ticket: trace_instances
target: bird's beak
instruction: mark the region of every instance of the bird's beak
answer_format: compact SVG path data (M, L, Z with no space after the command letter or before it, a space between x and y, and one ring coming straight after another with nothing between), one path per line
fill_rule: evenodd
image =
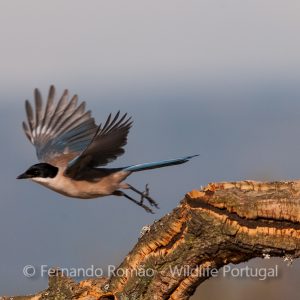
M31 177L27 175L29 174L24 173L20 175L15 179L27 179Z

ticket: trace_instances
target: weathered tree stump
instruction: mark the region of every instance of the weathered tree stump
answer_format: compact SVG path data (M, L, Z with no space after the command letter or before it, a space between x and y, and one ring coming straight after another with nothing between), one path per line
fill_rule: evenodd
M150 226L148 231L140 238L138 242L119 267L120 272L109 278L100 278L84 280L78 283L71 279L63 276L58 269L49 279L49 285L48 289L35 295L12 297L0 297L1 300L44 299L79 299L83 300L110 299L188 299L194 292L197 286L211 276L211 271L230 263L237 264L256 257L262 257L266 255L283 257L287 256L295 258L299 257L300 251L300 181L278 182L268 182L243 181L235 182L212 183L200 190L194 190L188 193L177 208Z

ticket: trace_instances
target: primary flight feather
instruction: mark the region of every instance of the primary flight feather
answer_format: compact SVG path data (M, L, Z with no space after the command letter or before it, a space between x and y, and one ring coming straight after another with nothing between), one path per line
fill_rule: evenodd
M28 122L23 122L23 129L30 142L35 146L38 159L41 163L35 164L16 178L21 179L28 178L66 196L78 198L87 199L111 195L123 196L142 207L149 212L153 211L142 202L146 199L151 206L158 207L156 202L150 197L148 187L142 192L123 181L133 172L180 164L184 163L196 155L181 158L117 168L109 168L103 167L124 153L124 147L127 142L127 136L132 124L132 119L125 114L121 115L119 111L114 115L110 114L104 124L96 125L95 120L91 116L91 112L85 110L85 102L78 103L78 96L76 95L69 99L69 93L66 89L57 103L55 99L55 89L52 85L49 90L47 101L44 107L42 97L38 89L34 90L34 109L29 101L25 100L25 108ZM122 189L130 189L141 196L140 202L125 193Z

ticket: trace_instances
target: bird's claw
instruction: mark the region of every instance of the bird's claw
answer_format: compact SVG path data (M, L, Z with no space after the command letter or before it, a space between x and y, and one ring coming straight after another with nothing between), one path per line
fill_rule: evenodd
M150 209L147 205L143 204L143 203L142 199L139 203L139 206L143 207L148 213L150 213L154 214L154 213L151 208Z
M141 205L146 211L147 212L153 214L155 213L150 209L150 208L145 205Z
M145 189L146 190L142 192L141 197L140 203L143 204L145 198L149 203L150 205L155 207L158 208L159 208L158 204L157 203L154 199L149 196L149 186L150 185L146 184Z

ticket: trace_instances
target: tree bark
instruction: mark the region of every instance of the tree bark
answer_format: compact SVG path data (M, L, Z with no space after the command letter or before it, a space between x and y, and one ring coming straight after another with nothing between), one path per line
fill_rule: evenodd
M49 288L35 295L12 297L0 297L0 300L6 300L79 299L83 300L110 299L188 299L194 292L197 286L207 279L212 276L212 272L230 263L237 264L256 257L273 256L296 258L300 256L300 181L278 182L266 182L243 181L235 182L212 183L202 189L190 191L173 211L151 225L119 267L114 275L109 278L100 278L84 280L78 283L55 270L49 278Z

